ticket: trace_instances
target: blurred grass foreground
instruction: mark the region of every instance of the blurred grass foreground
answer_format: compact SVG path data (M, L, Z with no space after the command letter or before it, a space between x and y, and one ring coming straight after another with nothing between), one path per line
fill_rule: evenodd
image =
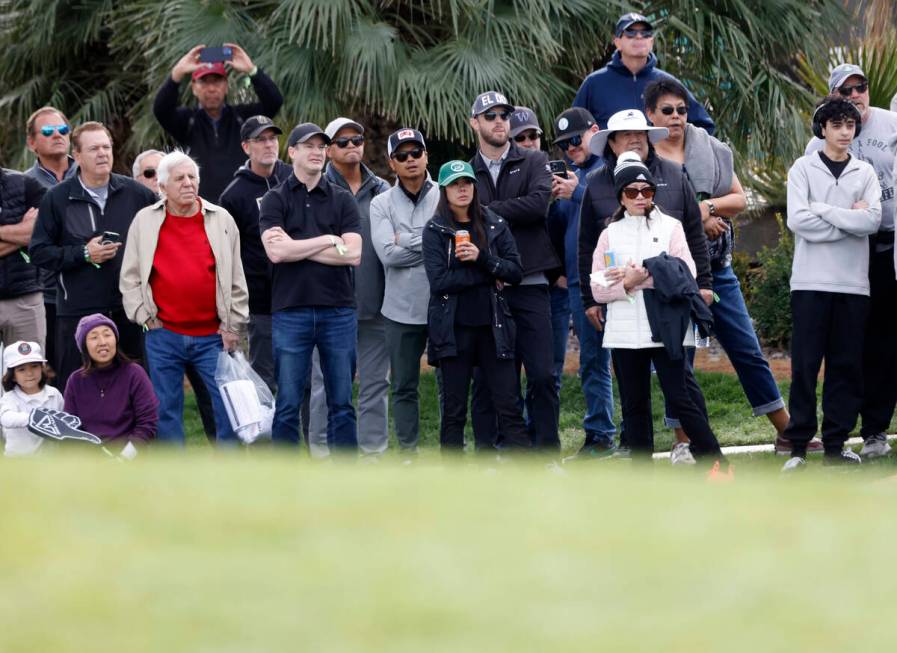
M491 468L467 464L403 466L317 463L287 457L219 455L160 455L126 464L70 456L8 462L0 466L0 584L0 649L3 653L324 651L331 653L514 651L889 651L897 636L885 612L897 597L894 580L886 568L896 536L897 485L881 473L871 476L816 472L785 480L771 464L729 484L708 484L697 471L663 466L639 473L627 465L588 465L559 476L538 465Z

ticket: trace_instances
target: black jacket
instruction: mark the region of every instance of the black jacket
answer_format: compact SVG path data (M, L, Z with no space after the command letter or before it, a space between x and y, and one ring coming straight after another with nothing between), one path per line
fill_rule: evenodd
M455 321L458 293L468 287L498 280L511 284L518 284L524 276L513 236L504 219L484 206L485 227L489 250L480 249L480 255L474 264L458 262L454 255L454 227L437 214L428 222L422 233L422 254L431 292L428 310L428 361L434 366L443 358L457 355L455 335ZM491 306L493 316L492 327L499 359L513 359L515 355L515 326L503 294L492 283Z
M281 161L277 161L272 176L267 178L259 175L250 170L248 161L237 170L232 181L221 195L218 204L229 212L234 219L240 234L241 257L249 294L249 309L251 314L262 314L266 315L271 313L271 265L260 239L259 224L259 210L261 199L269 190L275 187L292 173L292 168Z
M215 203L236 172L245 160L246 156L241 147L240 129L244 120L255 115L275 116L283 103L283 99L273 80L260 70L251 79L252 85L259 99L258 103L231 106L226 104L216 125L202 108L178 107L179 85L168 76L157 93L153 106L153 113L160 124L200 166L200 196Z
M512 142L495 184L481 155L477 152L470 162L477 177L477 188L480 202L506 220L509 224L522 260L524 275L543 272L553 281L562 271L562 264L551 244L546 225L546 218L550 201L551 181L547 155L543 152L536 152L518 147L516 143Z
M45 193L45 188L38 181L13 170L0 169L0 225L11 225L20 223L28 209L38 207ZM22 248L0 257L0 299L8 299L39 291L43 288L39 268L29 261Z
M696 283L686 263L681 259L665 253L646 259L642 262L653 279L654 288L643 290L646 311L654 342L663 342L664 347L672 360L680 360L683 355L683 342L691 321L697 326L703 338L711 335L713 327L713 316L700 294Z
M655 179L657 190L654 200L664 213L682 222L689 249L696 266L698 288L712 289L712 277L707 242L695 193L682 165L654 155L653 147L646 162ZM580 214L578 250L578 258L583 302L585 309L596 305L588 280L591 273L593 255L600 235L606 225L606 221L620 205L614 193L613 174L616 158L610 158L605 165L588 176Z
M89 196L81 184L80 175L76 175L47 191L41 203L29 250L33 263L57 275L57 316L81 316L96 312L108 311L122 306L119 284L119 275L126 237L133 218L139 210L157 201L155 193L128 177L112 174L109 184L108 196L104 210ZM84 258L84 247L88 241L105 230L120 233L123 245L114 258L97 267Z

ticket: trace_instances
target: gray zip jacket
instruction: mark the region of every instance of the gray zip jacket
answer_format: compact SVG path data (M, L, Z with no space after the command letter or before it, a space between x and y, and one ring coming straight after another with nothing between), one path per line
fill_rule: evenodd
M787 184L787 226L794 234L794 254L790 287L792 291L805 290L869 295L868 267L869 263L868 236L878 232L881 221L881 192L877 177L871 165L855 157L851 159L837 180L816 152L799 158L789 170ZM869 205L867 209L853 209L854 203L863 200Z
M428 279L424 268L421 242L423 229L434 214L439 200L438 185L428 175L416 204L412 202L397 182L391 189L373 199L370 209L371 228L374 248L385 269L385 291L382 313L386 318L403 324L426 325L430 291Z

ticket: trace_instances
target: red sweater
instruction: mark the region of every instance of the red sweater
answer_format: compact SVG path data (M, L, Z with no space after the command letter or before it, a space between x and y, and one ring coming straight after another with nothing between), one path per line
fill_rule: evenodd
M158 311L158 317L166 328L183 335L202 336L215 334L218 330L220 322L218 318L216 304L216 262L204 228L202 209L194 215L189 217L171 215L168 210L160 231L149 282Z

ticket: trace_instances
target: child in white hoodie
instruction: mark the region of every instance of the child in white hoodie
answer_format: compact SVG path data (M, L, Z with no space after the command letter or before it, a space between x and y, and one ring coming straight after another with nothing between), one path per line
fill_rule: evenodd
M46 362L39 344L34 342L18 341L6 347L3 353L4 374L2 380L4 393L0 400L0 422L5 440L5 448L4 452L6 456L27 456L36 453L44 440L28 431L27 426L31 411L36 408L63 409L63 397L56 388L46 385L47 377Z

